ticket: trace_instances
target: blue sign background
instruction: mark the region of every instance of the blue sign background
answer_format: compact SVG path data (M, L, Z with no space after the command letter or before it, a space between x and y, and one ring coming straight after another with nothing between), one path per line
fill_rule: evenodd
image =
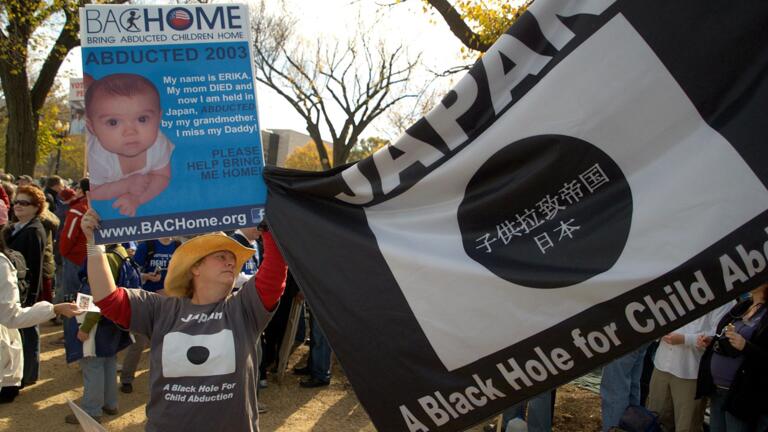
M84 72L96 80L114 73L133 73L143 76L155 85L160 95L163 124L160 129L175 146L171 159L171 177L168 186L155 198L137 208L136 217L157 216L157 220L163 220L162 216L211 209L241 208L245 207L262 208L266 198L266 189L261 174L263 166L262 148L248 42L129 46L83 49ZM128 219L112 207L114 200L91 202L103 220L103 227L127 225ZM230 117L237 115L253 117L247 121L216 123L194 127L192 123L195 119ZM252 126L250 131L234 132L217 136L208 134L192 136L192 131L206 131L210 128L239 127ZM202 167L211 168L212 163L217 163L218 178L204 177ZM202 82L181 83L181 77L201 76L207 78ZM169 110L183 110L192 109L196 112L179 115L168 115ZM222 112L201 112L205 108L218 107L234 110ZM227 162L238 162L239 168L226 170L222 167ZM210 85L229 84L231 89L210 89ZM115 65L118 51L128 61ZM112 64L99 64L106 58L112 53ZM169 93L169 86L180 90L179 95ZM237 80L222 74L239 73ZM222 97L241 98L235 101L222 101ZM181 103L186 98L197 98L196 102ZM180 125L179 120L190 120L189 126ZM247 175L225 176L226 172L243 174ZM176 84L170 84L168 77L176 78ZM161 59L156 62L147 61L148 57ZM124 239L110 236L110 242ZM249 217L248 225L255 225L253 219ZM206 91L192 91L203 86ZM169 233L158 233L155 238ZM218 229L236 228L240 225Z

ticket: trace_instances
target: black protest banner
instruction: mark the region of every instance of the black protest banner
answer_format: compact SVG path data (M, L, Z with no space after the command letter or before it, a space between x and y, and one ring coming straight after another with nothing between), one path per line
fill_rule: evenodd
M566 382L700 316L765 281L768 250L768 154L761 148L768 133L768 49L768 3L743 1L725 8L696 1L663 2L601 1L565 2L537 0L440 103L395 143L365 160L324 173L301 173L273 168L268 171L268 217L289 263L366 410L379 430L448 431L465 429L519 401Z

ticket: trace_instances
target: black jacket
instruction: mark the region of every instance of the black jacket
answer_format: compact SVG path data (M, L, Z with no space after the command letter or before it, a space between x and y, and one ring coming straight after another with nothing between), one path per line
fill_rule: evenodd
M7 247L15 250L21 253L24 257L27 268L26 279L28 283L28 289L26 297L21 300L22 306L26 307L34 304L41 289L43 272L42 271L44 253L44 249L46 244L46 235L45 230L39 218L35 217L14 235L12 225L8 226L3 233Z
M732 414L746 421L755 421L761 414L768 414L768 404L766 404L766 390L768 390L768 330L768 311L763 316L751 338L747 341L743 352L744 360L735 377L728 392L725 409ZM697 385L697 398L713 394L716 388L711 373L711 361L713 353L713 343L707 347L700 363ZM736 304L720 321L717 328L718 332L735 318L744 314L752 304L751 299Z
M44 194L49 205L49 211L55 214L57 210L58 201L57 198L58 194L55 190L48 188L44 188Z

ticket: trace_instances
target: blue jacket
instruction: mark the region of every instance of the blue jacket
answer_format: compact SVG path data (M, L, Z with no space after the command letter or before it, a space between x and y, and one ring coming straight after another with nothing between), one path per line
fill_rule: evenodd
M121 328L116 324L105 317L101 316L94 336L95 340L95 353L97 357L113 357L120 351L132 343L129 332ZM129 288L139 288L140 282L138 271L134 268L122 246L118 246L109 250L108 254L115 254L120 257L120 265L115 276L117 285ZM83 344L76 338L80 326L75 318L65 319L64 331L65 339L66 362L70 363L83 358ZM80 293L91 295L90 287L87 281L87 259L86 264L80 272L81 282Z

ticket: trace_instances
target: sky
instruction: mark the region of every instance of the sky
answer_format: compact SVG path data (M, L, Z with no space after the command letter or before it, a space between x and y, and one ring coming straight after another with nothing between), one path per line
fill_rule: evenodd
M439 16L426 14L422 11L423 3L419 0L407 0L398 4L387 6L396 0L283 0L268 0L267 7L272 11L280 11L280 2L285 4L284 9L298 21L297 33L305 39L343 40L350 37L356 30L361 29L391 45L403 43L413 57L421 52L423 68L410 80L418 90L428 84L442 93L447 91L460 76L436 79L426 70L441 71L465 63L460 54L460 44ZM265 85L257 84L260 122L262 129L290 129L305 132L306 125L303 120L286 101ZM65 81L71 76L82 76L80 47L69 53L60 71L59 77ZM363 136L383 136L393 140L396 136L390 123L383 117L367 129ZM140 3L158 4L167 2L144 1ZM413 102L406 102L403 107L412 106ZM358 16L362 22L362 26L358 25ZM323 134L327 140L327 130Z

